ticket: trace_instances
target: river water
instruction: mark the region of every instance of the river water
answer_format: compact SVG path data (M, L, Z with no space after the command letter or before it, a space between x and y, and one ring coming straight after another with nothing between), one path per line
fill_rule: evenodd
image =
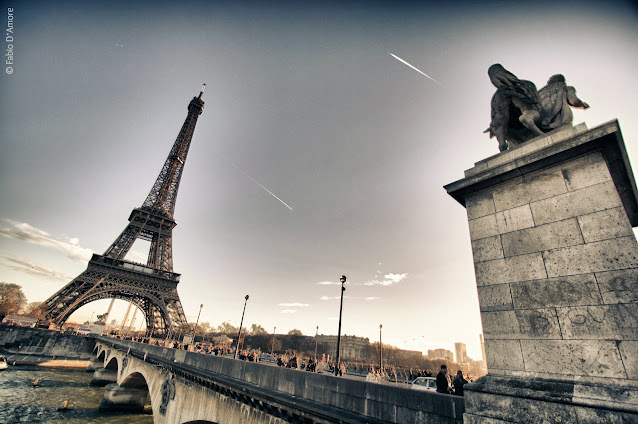
M104 394L104 388L89 385L93 374L81 369L74 369L52 368L33 366L11 366L6 370L0 372L0 423L8 424L21 423L90 424L152 424L153 420L149 403L142 414L114 413L99 412L98 408ZM72 410L64 411L56 410L68 399ZM39 387L32 387L35 378L39 378Z

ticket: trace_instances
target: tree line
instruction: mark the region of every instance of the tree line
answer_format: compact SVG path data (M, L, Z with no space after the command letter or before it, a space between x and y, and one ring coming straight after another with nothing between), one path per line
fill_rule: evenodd
M0 282L0 320L7 315L16 314L35 318L39 318L39 308L42 302L27 302L27 298L24 294L20 285L12 283Z

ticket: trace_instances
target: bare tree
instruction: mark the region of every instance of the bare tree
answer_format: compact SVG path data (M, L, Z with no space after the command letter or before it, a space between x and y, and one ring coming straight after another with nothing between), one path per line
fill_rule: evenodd
M250 334L255 335L264 335L268 334L266 330L260 325L256 324L252 324L250 331Z
M43 302L30 302L22 309L21 314L28 317L36 318L41 319L43 318L43 314L41 308L41 304L42 306Z
M222 334L231 335L237 334L239 330L239 328L231 325L230 323L225 321L217 327L218 332Z

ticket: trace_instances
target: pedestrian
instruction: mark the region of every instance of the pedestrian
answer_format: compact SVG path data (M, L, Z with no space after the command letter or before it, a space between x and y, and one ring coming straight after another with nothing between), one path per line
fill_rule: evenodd
M446 365L441 365L441 368L436 378L437 392L440 393L448 394L449 392L449 384L447 378L447 374L448 370Z
M464 390L464 385L468 383L468 381L464 379L463 374L461 370L458 370L457 374L453 380L454 394L459 396L463 396Z

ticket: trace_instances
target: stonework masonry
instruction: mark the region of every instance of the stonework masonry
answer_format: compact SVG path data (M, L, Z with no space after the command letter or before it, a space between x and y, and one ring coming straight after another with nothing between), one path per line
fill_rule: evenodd
M546 408L546 412L581 422L606 422L610 419L638 419L638 256L638 246L632 227L638 225L638 207L636 186L617 121L613 121L590 130L583 124L554 132L477 163L463 179L446 186L447 192L465 206L467 211L489 374L467 391L466 422L542 422L541 418L504 412L504 403L529 408ZM506 396L498 387L511 388ZM502 402L496 409L491 402ZM548 402L550 396L561 401Z

